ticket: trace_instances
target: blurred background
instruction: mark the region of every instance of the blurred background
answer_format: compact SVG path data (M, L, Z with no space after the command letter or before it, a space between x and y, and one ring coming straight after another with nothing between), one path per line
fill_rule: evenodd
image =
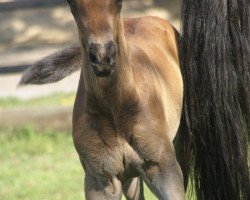
M23 70L38 60L62 48L66 45L78 40L77 29L65 0L0 0L0 199L7 200L32 200L36 199L47 200L64 200L71 199L78 200L83 199L83 172L71 139L71 122L72 110L79 77L78 72L60 82L42 86L29 86L17 88ZM124 0L123 17L134 17L146 15L155 15L169 20L179 30L180 23L181 0ZM146 190L147 199L154 199L153 195Z

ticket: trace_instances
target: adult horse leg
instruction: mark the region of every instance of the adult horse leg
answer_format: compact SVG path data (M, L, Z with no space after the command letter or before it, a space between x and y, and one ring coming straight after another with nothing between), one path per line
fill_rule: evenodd
M122 190L121 183L116 177L112 177L108 178L104 176L93 176L87 169L85 172L85 190L86 200L120 200L122 197Z
M127 180L122 183L122 186L123 192L127 200L144 200L143 187L143 180L139 177L135 177L137 178L132 178Z

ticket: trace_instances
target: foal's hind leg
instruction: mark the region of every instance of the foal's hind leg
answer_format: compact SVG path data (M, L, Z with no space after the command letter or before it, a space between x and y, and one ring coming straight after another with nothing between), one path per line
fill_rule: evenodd
M132 178L127 180L122 183L123 192L127 200L144 200L143 186L143 182L141 178L139 177L135 177L137 178Z
M122 196L122 189L120 181L115 177L110 178L103 176L94 176L89 173L86 170L85 179L85 192L86 200L121 200Z

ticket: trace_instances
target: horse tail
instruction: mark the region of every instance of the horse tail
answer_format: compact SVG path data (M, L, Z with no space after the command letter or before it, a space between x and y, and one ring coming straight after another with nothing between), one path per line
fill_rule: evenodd
M180 48L180 55L185 88L185 96L182 125L186 131L182 137L185 141L182 148L187 155L191 157L191 163L193 167L193 176L198 200L224 200L231 199L235 200L244 199L250 199L250 185L247 158L248 137L247 130L247 122L250 118L250 5L249 0L183 0L182 17L183 24Z

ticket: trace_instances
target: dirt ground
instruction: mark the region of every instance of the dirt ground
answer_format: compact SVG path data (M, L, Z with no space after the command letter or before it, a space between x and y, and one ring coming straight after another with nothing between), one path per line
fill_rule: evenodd
M7 109L0 110L0 129L3 128L11 128L9 127L21 128L25 126L30 126L35 128L39 130L44 130L49 129L65 131L71 131L72 123L72 107L70 106L47 106L45 107L32 107L28 108L28 107L23 108Z

